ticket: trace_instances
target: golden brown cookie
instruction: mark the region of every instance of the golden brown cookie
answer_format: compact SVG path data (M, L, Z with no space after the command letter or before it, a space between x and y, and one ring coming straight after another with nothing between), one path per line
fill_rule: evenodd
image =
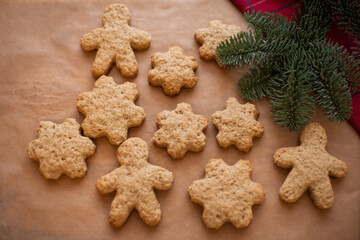
M80 125L74 118L68 118L61 124L56 124L50 121L41 121L37 132L39 138L30 142L27 149L28 154L30 159L40 162L40 171L46 179L58 179L63 174L73 178L83 177L87 171L86 158L94 154L96 146L88 137L81 136Z
M147 160L149 156L149 148L145 141L139 138L130 138L122 143L118 149L117 156L119 162L121 166L97 180L96 187L100 193L105 194L116 191L117 193L111 205L109 216L109 222L116 227L122 226L126 221L129 215L134 208L138 211L141 218L145 223L151 226L157 225L161 219L161 211L159 202L157 200L153 189L166 190L172 186L173 180L173 174L167 170L163 168L149 164Z
M169 155L174 159L182 159L188 151L195 152L201 151L205 146L206 137L203 132L208 125L208 120L203 116L194 114L192 111L191 105L186 103L179 103L174 111L169 111L166 110L159 113L157 116L156 122L159 128L154 134L152 141L155 144L160 147L166 147Z
M304 128L301 134L300 139L301 145L296 147L290 147L278 149L274 154L274 161L277 166L284 168L292 168L289 174L280 189L280 198L284 201L290 203L296 202L303 194L308 189L316 207L323 209L328 209L333 205L334 201L334 192L333 192L329 176L338 177L342 177L346 175L347 171L347 167L345 163L330 155L325 149L327 142L326 132L322 126L316 123L311 123Z
M261 136L264 130L263 126L256 120L259 114L256 109L255 105L248 103L244 104L240 104L235 98L229 98L226 103L226 109L223 111L219 111L215 112L212 116L212 121L214 125L219 131L216 137L219 145L225 148L231 145L235 145L238 149L240 151L248 152L253 145L253 139Z
M198 66L197 62L195 58L191 56L189 57L184 55L183 51L180 47L174 46L169 49L167 53L156 53L152 55L151 60L152 65L153 69L148 72L148 77L149 83L155 86L159 86L163 87L165 94L171 96L178 95L182 87L191 88L196 86L198 79L194 72Z
M84 51L92 51L98 49L95 60L93 63L92 70L93 75L97 78L107 73L114 62L116 62L116 65L123 77L135 77L138 72L138 66L133 49L138 50L145 50L149 48L151 40L151 35L144 31L129 26L130 20L130 11L122 4L110 4L104 11L102 19L103 27L94 30L84 35L81 40L81 46Z
M203 45L199 49L200 57L208 61L213 60L211 59L217 60L217 56L216 49L219 44L234 35L241 32L241 27L234 25L225 25L222 21L218 20L210 21L208 28L199 29L195 33L195 37L196 41ZM221 66L219 62L218 61L218 65Z
M247 227L253 218L251 206L255 204L260 204L263 202L265 195L262 185L254 182L249 179L252 171L252 167L249 161L245 160L239 160L235 165L231 166L227 165L222 159L211 159L205 167L205 178L195 181L189 186L188 191L192 201L201 205L204 207L203 215L202 218L208 228L213 228L218 229L226 222L232 223L235 227L240 228Z
M103 76L95 82L95 86L92 91L79 94L77 98L77 108L79 112L83 114L85 118L81 126L86 136L93 138L98 138L104 136L108 138L111 144L118 145L126 139L127 137L128 128L141 125L146 116L144 109L134 104L139 95L138 94L137 85L134 83L126 82L123 84L119 85L115 83L112 77Z

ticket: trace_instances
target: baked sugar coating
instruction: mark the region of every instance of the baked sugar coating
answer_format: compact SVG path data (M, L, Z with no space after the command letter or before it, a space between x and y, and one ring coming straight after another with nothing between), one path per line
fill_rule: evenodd
M114 62L116 62L116 65L123 77L135 77L138 72L138 66L133 49L138 50L145 50L149 48L151 40L151 35L144 31L129 26L130 20L130 11L122 4L110 4L104 11L102 19L103 26L102 28L98 28L84 35L81 40L81 46L84 51L92 51L98 49L95 60L93 63L92 70L93 75L97 78L107 73Z
M166 147L169 155L174 159L183 159L187 151L196 152L202 151L205 146L206 137L203 132L208 125L208 121L203 115L197 115L193 113L191 105L186 103L179 103L174 111L169 111L166 110L159 113L157 116L156 122L159 128L154 134L152 141L155 144L160 147Z
M40 171L45 179L58 179L63 174L64 174L72 178L76 178L83 177L87 170L86 159L95 153L95 144L87 137L82 136L80 130L80 125L74 118L68 118L61 124L56 124L50 121L41 121L38 130L37 128L38 138L30 142L27 149L28 155L30 159L40 162Z
M212 20L209 24L208 28L204 28L200 29L195 32L195 37L196 41L203 45L199 49L200 57L208 61L213 60L211 59L217 60L217 56L216 49L219 44L234 35L241 32L241 27L234 25L228 25L219 20ZM219 62L218 61L218 65L221 66Z
M274 154L274 161L277 166L284 168L292 168L289 174L280 189L280 198L284 201L290 203L296 202L303 194L307 190L308 190L315 206L321 209L328 209L333 205L334 201L334 192L333 192L329 176L338 177L342 177L346 175L347 171L347 167L345 163L330 155L325 149L327 142L327 136L323 127L319 124L315 123L311 123L304 128L300 137L301 146L282 148L278 149Z
M178 95L182 87L191 88L196 86L198 79L194 72L198 66L196 59L192 56L188 57L183 54L183 49L177 46L173 46L165 53L160 53L158 52L152 55L151 60L152 65L153 69L148 72L148 77L149 83L155 86L159 86L163 87L165 94L171 96Z
M146 116L143 108L135 105L135 102L139 96L136 83L125 82L124 84L119 85L115 83L112 77L101 76L95 83L94 89L90 92L81 93L77 97L77 108L79 112L83 114L85 118L81 126L86 136L93 138L98 138L104 136L108 138L111 144L118 145L126 139L127 137L128 128L141 125Z
M195 181L189 186L188 191L192 201L201 205L204 207L202 218L207 227L218 229L226 222L232 223L235 227L240 228L247 227L250 223L253 217L251 206L255 204L260 204L263 202L265 195L262 185L254 182L249 179L252 171L252 167L249 161L245 160L239 160L235 165L231 166L227 165L222 159L211 159L205 167L205 178Z
M139 138L130 138L122 143L118 149L117 156L119 162L121 166L97 180L96 187L100 193L105 194L117 191L116 195L111 205L109 216L109 221L113 226L118 227L122 226L126 221L133 208L137 210L142 220L147 224L151 226L157 225L161 219L161 211L159 203L153 189L166 190L172 186L173 180L173 174L169 171L160 167L152 165L147 162L149 155L149 148L145 141Z
M253 145L253 139L261 136L264 130L263 126L256 120L259 114L256 109L255 105L248 103L244 104L240 104L235 98L229 98L226 103L226 109L223 111L219 111L215 112L212 116L212 121L214 125L219 131L216 137L219 145L225 148L231 145L235 145L238 149L240 151L248 152Z

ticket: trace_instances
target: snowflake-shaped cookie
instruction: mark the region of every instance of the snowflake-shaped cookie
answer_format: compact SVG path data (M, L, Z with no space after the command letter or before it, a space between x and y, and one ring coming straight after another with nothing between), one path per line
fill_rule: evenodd
M218 20L214 20L209 23L208 28L199 29L195 33L195 37L196 41L203 45L199 49L200 57L208 61L213 60L211 59L217 60L217 56L216 49L219 44L223 41L227 39L236 34L241 32L241 27L234 25L225 25L222 21ZM221 66L219 62L217 63Z
M77 109L86 117L81 125L85 135L92 138L98 138L105 135L109 140L111 144L118 145L126 139L127 137L128 128L141 125L146 116L143 108L135 105L135 102L138 97L137 84L128 82L120 85L115 83L112 77L103 76L95 82L95 86L92 91L79 94L77 98Z
M163 190L167 190L172 186L173 180L173 174L167 170L163 168L149 164L147 160L149 156L149 148L145 141L139 138L130 138L122 143L118 149L117 154L118 160L121 166L113 171L100 178L96 183L96 187L99 192L103 194L109 193L116 191L117 193L111 205L111 209L109 215L109 220L115 227L119 227L123 225L134 208L138 211L140 216L146 224L153 226L158 224L161 219L161 212L160 205L155 196L154 189Z
M174 111L163 111L158 114L156 122L159 128L155 133L151 141L160 147L166 147L169 155L174 159L182 159L185 155L187 151L198 152L202 150L205 146L206 137L203 132L208 125L208 120L203 116L194 114L192 111L191 105L186 103L179 103Z
M31 141L27 149L28 154L30 159L40 162L40 171L46 179L58 179L63 174L65 174L72 178L83 177L87 171L86 158L94 154L96 146L88 137L81 136L80 125L75 119L69 118L61 124L56 124L50 121L41 121L38 130L38 139Z
M198 78L196 76L194 72L198 66L197 62L195 58L191 56L189 57L184 55L183 51L180 47L174 46L169 49L167 53L156 53L152 55L151 60L152 65L153 69L148 72L148 78L149 82L154 86L162 86L166 95L173 96L179 94L182 87L191 88L196 86Z
M240 104L235 98L229 98L226 103L226 109L223 111L219 111L215 112L212 116L212 121L215 126L219 131L216 137L219 145L225 148L231 145L235 145L240 151L248 152L253 145L253 139L261 136L264 130L263 126L256 120L259 114L256 109L254 105L249 103L244 104Z
M204 207L203 215L202 218L208 228L213 228L218 229L226 222L231 222L235 227L240 228L248 226L253 217L251 209L252 205L262 203L265 195L262 185L254 182L250 180L252 169L250 162L246 160L239 160L234 166L229 166L221 159L211 159L205 167L205 178L195 181L189 186L188 191L192 201L201 205Z
M128 25L130 21L130 11L122 4L112 4L105 8L102 19L103 27L96 29L84 35L81 40L81 46L84 51L92 51L98 49L95 60L92 67L92 74L97 78L107 73L114 62L116 62L116 66L120 69L121 75L125 77L136 77L138 70L138 66L133 49L138 50L145 50L149 48L151 40L151 34Z
M316 123L311 123L304 128L300 137L301 145L296 147L291 147L278 149L274 154L274 161L277 166L284 168L292 168L289 174L280 189L280 196L282 200L289 203L296 202L303 194L307 189L309 191L314 203L318 208L327 209L333 205L334 201L334 192L333 192L329 176L338 177L342 177L346 175L347 171L347 167L345 163L330 155L325 149L327 142L326 132L322 126Z

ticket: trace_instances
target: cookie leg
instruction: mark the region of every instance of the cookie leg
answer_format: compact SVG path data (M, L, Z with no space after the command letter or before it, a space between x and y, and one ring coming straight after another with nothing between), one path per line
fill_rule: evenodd
M252 219L253 217L251 207L241 206L237 206L229 212L229 216L228 216L230 221L234 226L238 228L247 227Z
M332 189L330 179L327 177L324 178L311 184L309 190L311 194L311 198L312 198L315 205L316 206L322 209L327 209L331 207L333 205L334 201L334 193Z
M126 221L130 213L133 209L133 204L124 197L120 196L117 195L113 201L111 205L111 208L109 214L109 222L115 227L119 227L123 225Z
M280 190L280 198L284 201L290 203L296 202L302 195L307 189L308 185L304 180L302 175L293 170L292 170L281 187Z
M154 226L158 224L160 222L161 218L161 212L160 205L156 198L154 193L150 196L152 197L146 196L146 198L141 199L144 201L139 203L136 207L142 220L148 225L150 226Z
M117 67L120 71L122 76L131 78L136 76L138 72L138 66L133 50L124 50L124 52L120 53L117 54L116 59L116 65Z
M114 55L111 50L107 49L104 49L102 46L97 52L95 59L93 63L92 70L93 76L96 78L98 78L108 72L114 60Z

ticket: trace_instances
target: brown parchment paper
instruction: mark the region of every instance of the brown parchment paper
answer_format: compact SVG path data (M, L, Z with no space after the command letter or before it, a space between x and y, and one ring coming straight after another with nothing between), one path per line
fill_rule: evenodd
M215 138L217 132L211 121L205 132L207 139L205 150L199 153L188 153L183 160L172 160L166 152L151 143L151 137L157 129L155 122L157 112L174 109L177 103L184 101L191 104L195 113L204 115L209 119L215 111L225 109L225 102L228 97L235 97L244 104L236 89L236 83L243 71L220 69L215 62L207 62L199 58L198 46L193 36L197 29L207 27L210 20L219 19L229 24L238 24L246 29L246 24L240 11L229 1L201 0L147 0L121 1L132 11L131 25L152 34L151 48L146 51L135 53L139 66L139 75L134 79L125 79L120 76L118 69L113 68L109 74L118 84L129 80L138 84L140 96L137 104L145 109L147 117L142 126L129 130L129 137L140 137L148 143L151 149L149 162L166 168L174 173L174 186L168 191L155 191L162 208L162 221L157 227L149 227L141 221L136 211L132 213L125 225L118 229L111 226L107 219L111 202L115 194L100 195L94 186L97 179L119 166L116 157L116 148L104 138L94 140L97 147L95 155L88 159L88 171L85 177L73 180L64 175L57 181L44 180L38 169L38 163L30 160L26 153L27 144L37 137L36 130L40 120L49 120L59 123L72 116L81 122L83 118L77 111L75 106L77 94L92 90L94 81L90 70L95 54L82 51L79 43L82 35L101 26L101 18L104 8L113 1L1 1L0 6L0 197L0 239L360 239L360 138L348 122L336 123L329 122L319 109L315 112L313 121L318 122L326 129L329 141L327 151L347 163L349 170L345 178L331 180L335 195L335 204L330 210L320 210L314 207L307 192L296 204L287 204L279 200L278 192L289 171L275 166L272 157L275 150L280 147L297 145L299 133L290 133L273 122L267 100L254 102L260 114L259 121L266 127L263 136L257 140L249 153L241 153L234 147L224 149L219 147ZM253 207L254 218L248 228L238 229L227 223L218 230L207 229L201 219L202 207L191 202L186 190L193 181L204 177L204 167L210 158L222 158L230 165L241 159L249 159L253 166L252 180L262 184L266 192L264 203ZM199 79L196 88L183 90L180 95L172 98L164 95L161 89L148 85L147 73L150 68L150 56L157 51L165 52L173 45L182 46L186 55L194 56L200 64L196 73Z

